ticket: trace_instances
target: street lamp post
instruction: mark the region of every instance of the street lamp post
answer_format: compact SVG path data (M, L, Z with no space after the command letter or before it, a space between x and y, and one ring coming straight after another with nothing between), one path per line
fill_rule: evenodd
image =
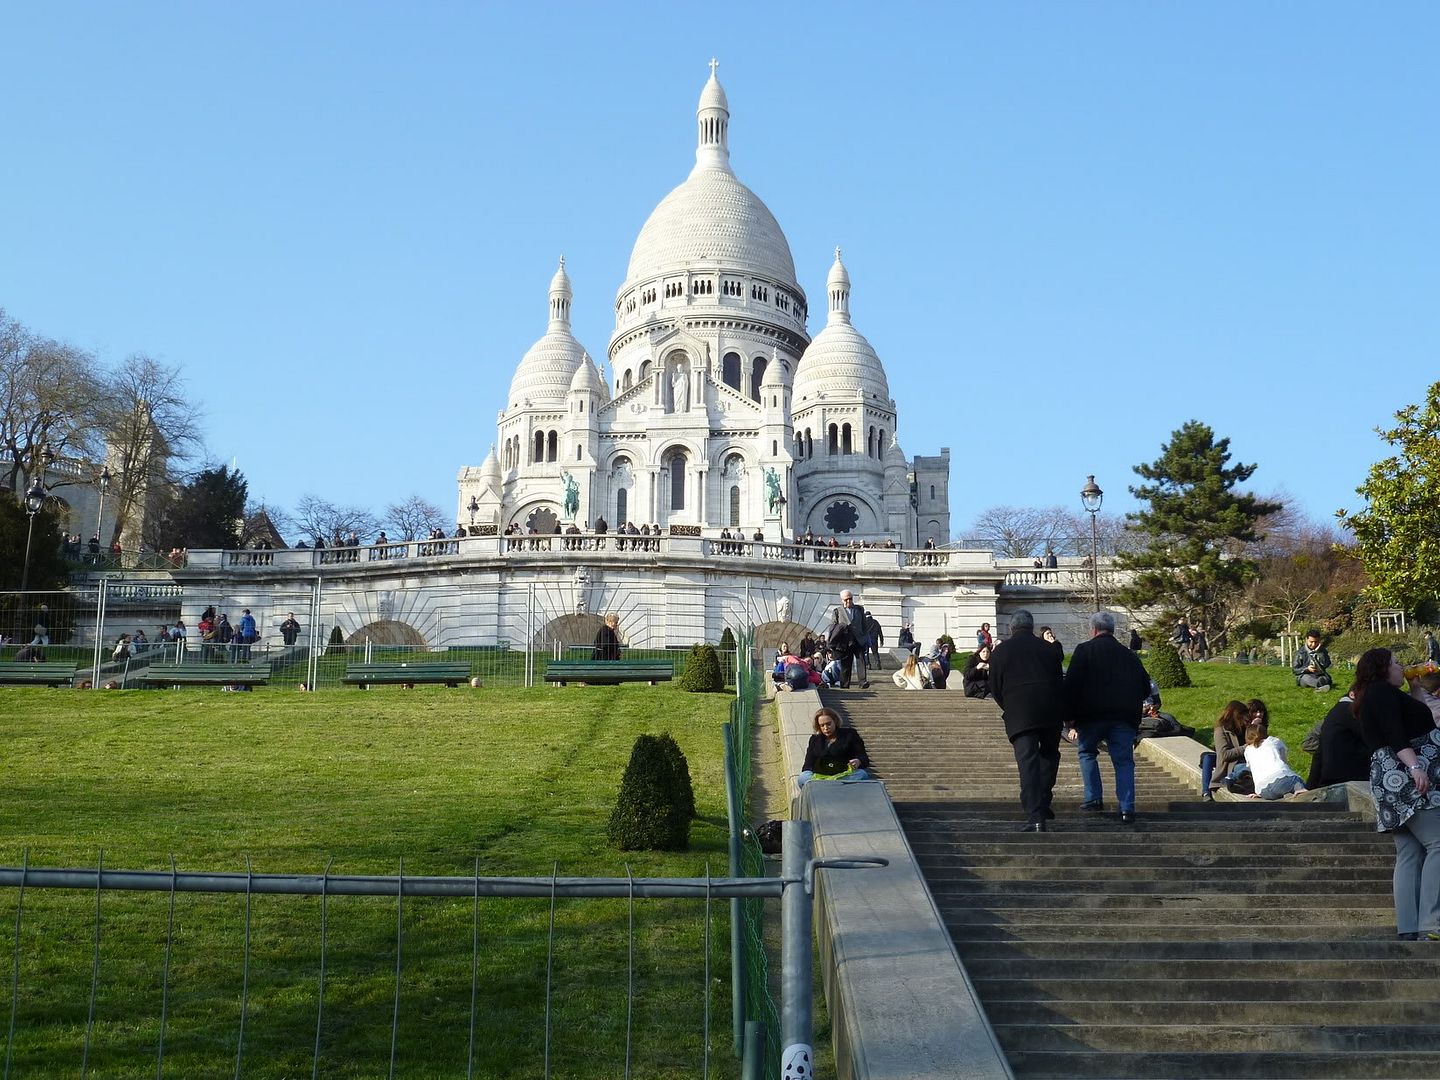
M111 475L107 466L102 468L102 471L98 478L99 499L97 513L97 522L95 535L101 546L101 552L99 558L103 558L108 552L109 545L104 542L102 537L103 519L103 507L107 491L111 481Z
M43 507L47 494L42 481L37 478L27 492L25 498L25 508L29 518L29 523L27 533L27 542L22 572L21 593L27 592L28 586L28 575L33 537L34 520L36 515Z
M1103 501L1103 491L1095 482L1094 474L1087 476L1087 483L1080 493L1083 507L1091 515L1092 539L1091 563L1094 609L1097 613L1100 609L1100 601L1098 567L1098 531L1097 516Z
M480 507L478 501L477 497L472 495L467 507L470 517L470 525L473 530L476 516Z

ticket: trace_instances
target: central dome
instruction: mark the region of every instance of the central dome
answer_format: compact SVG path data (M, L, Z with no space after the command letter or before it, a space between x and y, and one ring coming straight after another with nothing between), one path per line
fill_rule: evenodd
M798 289L792 253L781 227L764 203L733 174L728 161L728 103L713 72L702 93L697 114L699 133L695 167L685 181L665 196L642 227L630 257L625 286L669 273L702 267L720 267L754 273Z

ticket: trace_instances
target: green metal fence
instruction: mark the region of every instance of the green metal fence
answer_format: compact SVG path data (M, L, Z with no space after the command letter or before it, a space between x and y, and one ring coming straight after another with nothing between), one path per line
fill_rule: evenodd
M765 876L764 856L752 830L745 826L752 819L749 794L753 778L753 728L763 694L763 676L755 655L753 630L744 630L738 635L734 659L736 693L726 731L727 792L730 798L731 854L730 873L734 876ZM773 1080L780 1076L780 1010L770 990L769 966L764 937L764 900L753 898L732 901L736 954L734 961L736 1032L743 1032L747 1022L756 1021L763 1025L765 1045L765 1075Z

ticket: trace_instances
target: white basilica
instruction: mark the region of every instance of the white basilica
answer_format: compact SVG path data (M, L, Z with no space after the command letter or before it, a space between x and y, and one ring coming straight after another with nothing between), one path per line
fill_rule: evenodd
M658 523L672 534L716 536L724 527L777 542L803 534L917 547L949 540L949 450L908 462L897 442L898 412L879 356L850 320L851 281L837 248L827 279L825 326L812 339L807 331L808 306L785 235L766 205L737 178L730 165L728 104L713 63L699 100L697 161L687 178L661 201L639 232L616 302L606 377L571 331L572 286L562 261L549 286L549 327L519 362L499 417L497 442L481 465L460 469L458 520L484 535L513 526L551 533L557 527Z

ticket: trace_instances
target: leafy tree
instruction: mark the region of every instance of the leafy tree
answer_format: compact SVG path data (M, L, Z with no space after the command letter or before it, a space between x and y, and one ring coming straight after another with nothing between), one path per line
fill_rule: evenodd
M177 547L191 549L235 548L239 546L245 513L248 484L241 472L223 466L204 468L176 489L165 511L161 528L161 548Z
M1144 482L1129 491L1150 506L1127 516L1133 532L1146 540L1143 546L1117 553L1116 564L1133 575L1118 591L1117 598L1129 608L1160 606L1163 618L1183 613L1201 621L1213 643L1220 644L1231 621L1233 607L1258 571L1245 546L1257 542L1260 519L1279 510L1280 505L1234 489L1253 475L1257 466L1230 462L1229 438L1216 439L1211 427L1193 419L1174 432L1154 462L1133 467Z
M68 581L68 567L63 555L59 522L53 501L49 501L35 517L27 583L29 590L45 590L63 587ZM22 581L27 540L30 533L30 519L22 503L9 492L0 491L0 589L18 589Z
M389 539L409 541L417 539L435 529L446 529L448 522L444 513L432 503L415 493L401 502L390 504L386 509L384 523L393 533Z
M1424 404L1409 405L1396 412L1396 426L1376 431L1397 452L1371 466L1368 477L1356 491L1366 499L1366 507L1352 516L1341 510L1336 514L1353 532L1361 559L1372 581L1374 597L1383 604L1415 612L1440 597L1440 530L1437 526L1436 495L1440 490L1440 381L1429 386Z

